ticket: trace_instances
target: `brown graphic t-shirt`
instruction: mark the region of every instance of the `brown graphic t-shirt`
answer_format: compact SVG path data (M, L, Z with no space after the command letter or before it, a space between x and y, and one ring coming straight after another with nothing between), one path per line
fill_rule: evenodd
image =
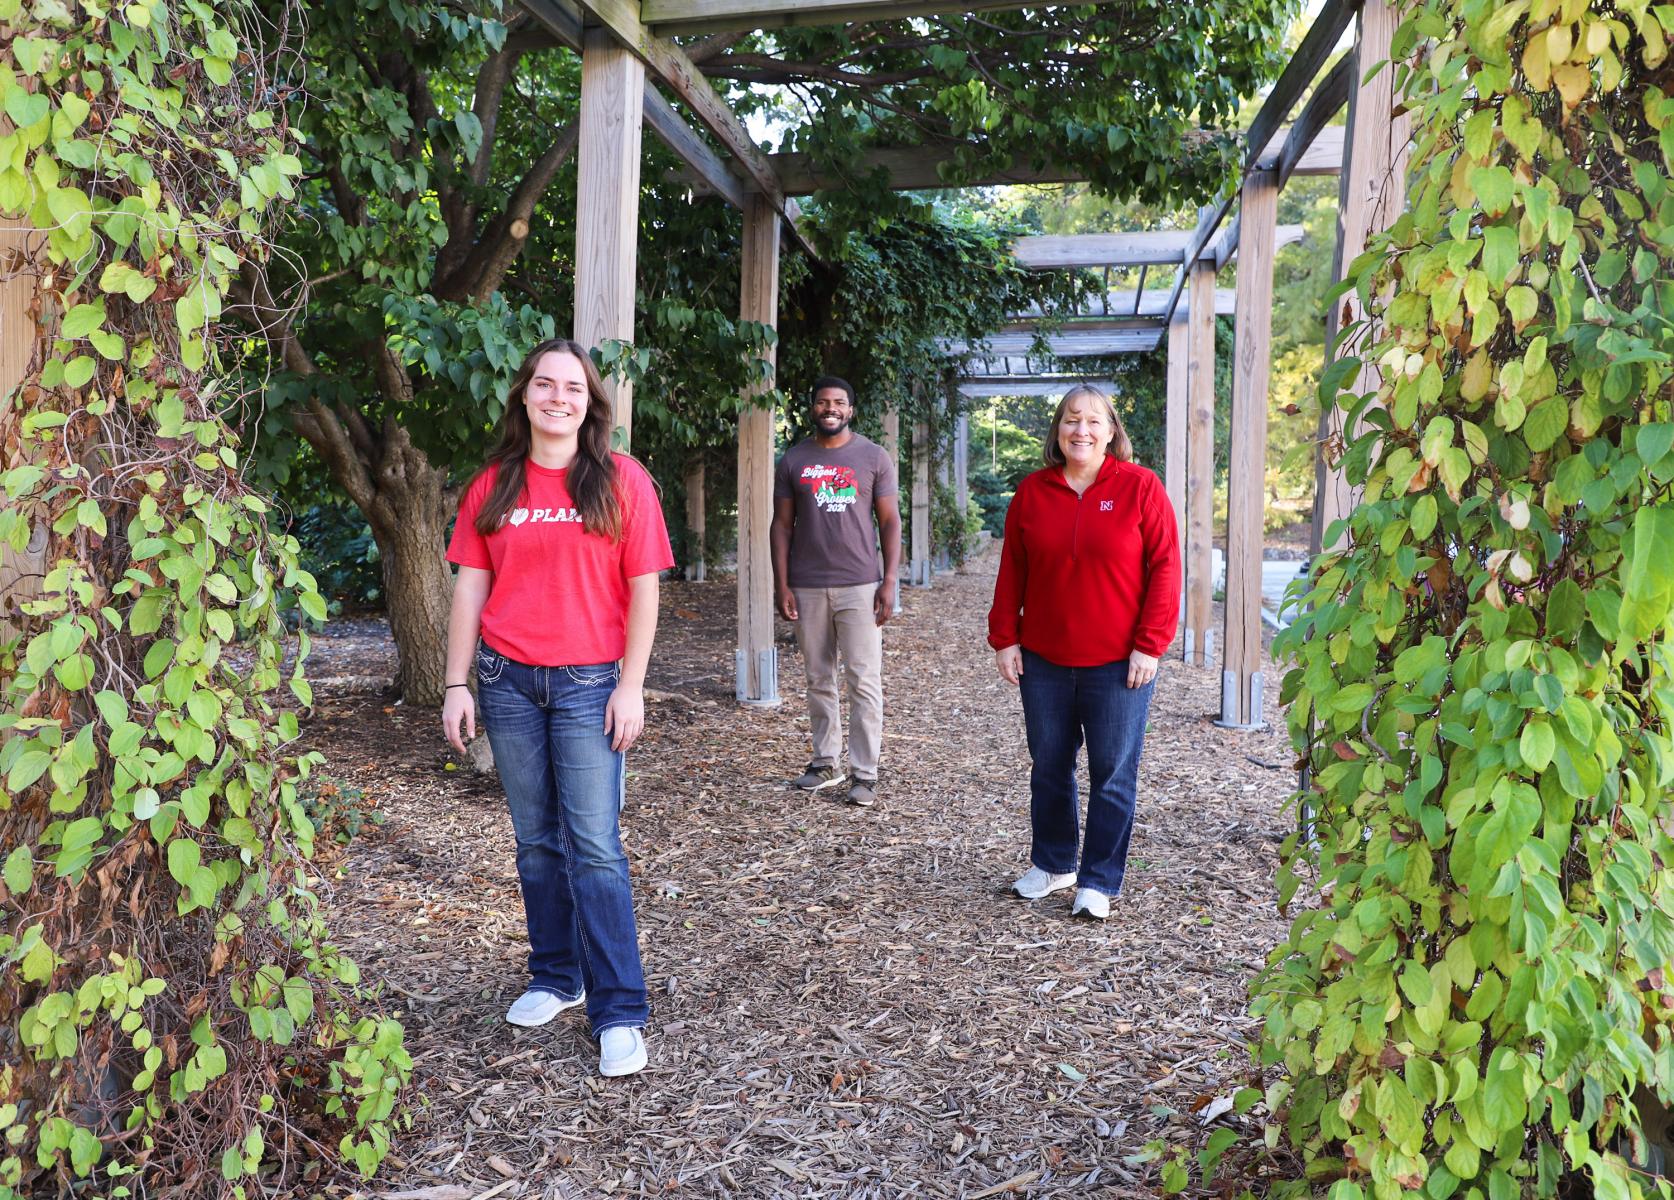
M857 433L837 449L824 449L812 437L788 449L778 465L775 476L774 499L794 499L796 519L789 560L789 585L794 588L840 587L876 583L882 580L882 562L873 512L874 499L898 494L897 466L883 448Z

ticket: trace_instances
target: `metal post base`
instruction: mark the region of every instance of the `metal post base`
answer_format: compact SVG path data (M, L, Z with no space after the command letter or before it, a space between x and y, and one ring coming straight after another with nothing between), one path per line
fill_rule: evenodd
M735 651L735 696L739 703L757 707L772 708L777 707L783 702L777 691L777 652L775 647L758 651L757 664L757 676L764 694L758 697L749 694L746 651L742 649Z
M1247 723L1238 721L1239 709L1239 681L1237 672L1226 669L1223 673L1221 717L1214 722L1219 727L1238 730L1249 730L1262 728L1264 724L1262 711L1263 677L1259 674L1252 675L1249 681L1250 703L1250 719Z
M1192 665L1198 665L1194 662L1197 632L1189 627L1184 630L1183 637L1183 652L1184 661ZM1213 630L1203 632L1203 665L1208 666L1213 660Z

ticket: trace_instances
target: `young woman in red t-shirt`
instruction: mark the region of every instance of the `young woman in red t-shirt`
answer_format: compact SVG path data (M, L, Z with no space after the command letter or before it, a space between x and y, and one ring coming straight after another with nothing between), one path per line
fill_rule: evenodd
M1138 765L1158 661L1174 637L1180 600L1181 568L1176 519L1163 485L1151 471L1132 463L1132 446L1109 398L1095 387L1072 387L1057 407L1042 450L1047 466L1023 479L1007 511L999 572L988 622L1000 676L1020 688L1031 760L1032 868L1011 886L1031 900L1075 885L1071 911L1104 920L1122 885L1136 803ZM1090 789L1084 839L1079 839L1076 758L1083 741L1087 748Z
M628 1075L645 1067L648 1006L618 816L623 799L624 755L644 726L643 684L658 617L658 573L673 561L655 485L636 460L611 451L612 407L599 374L582 346L555 338L534 347L512 382L499 443L465 493L447 555L458 568L449 626L443 730L456 751L476 734L476 706L466 682L474 659L482 715L512 816L530 947L530 984L506 1014L510 1023L534 1027L585 1001L605 1076Z

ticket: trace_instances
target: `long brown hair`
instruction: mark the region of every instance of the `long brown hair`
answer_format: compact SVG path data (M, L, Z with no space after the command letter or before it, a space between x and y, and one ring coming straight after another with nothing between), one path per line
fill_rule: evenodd
M1070 402L1081 397L1093 397L1102 403L1113 430L1113 437L1106 450L1107 455L1121 462L1132 462L1134 457L1131 441L1110 397L1097 387L1084 383L1073 386L1061 399L1054 413L1043 447L1043 458L1048 466L1063 468L1067 463L1059 443L1059 429Z
M489 455L487 466L498 467L494 484L476 516L475 529L486 537L497 530L525 495L526 463L533 439L524 397L540 358L555 351L573 356L581 363L588 393L588 406L578 437L578 451L567 472L566 485L587 532L616 542L622 535L622 514L615 463L612 454L613 406L602 379L588 352L573 340L558 338L542 341L529 352L511 383L498 443Z

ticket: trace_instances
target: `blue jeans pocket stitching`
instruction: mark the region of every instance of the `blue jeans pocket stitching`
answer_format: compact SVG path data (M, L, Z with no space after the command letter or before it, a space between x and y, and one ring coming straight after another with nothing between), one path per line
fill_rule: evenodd
M484 646L479 646L477 653L476 666L479 685L491 684L497 681L504 671L508 660L502 655Z
M612 666L603 672L594 674L584 674L575 667L567 666L563 669L572 681L582 686L597 687L608 683L614 685L616 678L616 668Z

